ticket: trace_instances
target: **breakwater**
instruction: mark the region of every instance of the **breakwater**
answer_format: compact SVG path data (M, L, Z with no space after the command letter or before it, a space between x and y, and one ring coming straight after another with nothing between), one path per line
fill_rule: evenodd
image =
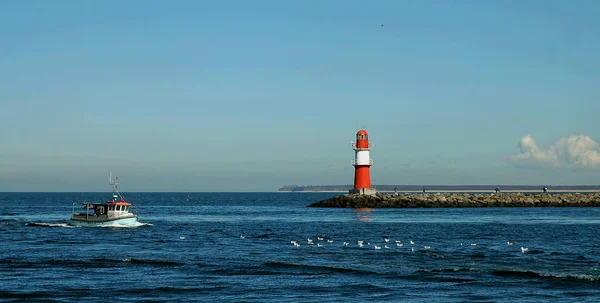
M405 193L397 195L391 194L378 194L370 196L355 194L348 194L337 196L311 204L307 207L359 208L453 208L476 207L596 207L600 206L600 193L510 193L488 194L456 193L436 193L428 194Z

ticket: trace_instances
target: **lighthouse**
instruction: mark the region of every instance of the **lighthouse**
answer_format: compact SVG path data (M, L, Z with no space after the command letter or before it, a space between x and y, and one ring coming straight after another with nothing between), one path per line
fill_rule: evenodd
M354 188L348 192L351 194L374 195L377 191L373 188L371 188L370 173L370 168L373 163L371 158L370 160L370 150L371 146L369 142L368 133L366 130L359 130L356 134L356 142L352 142L352 147L355 152L355 156L351 163L355 167Z

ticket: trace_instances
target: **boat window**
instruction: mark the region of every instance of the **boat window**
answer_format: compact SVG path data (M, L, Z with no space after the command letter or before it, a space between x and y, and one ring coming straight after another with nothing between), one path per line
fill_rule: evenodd
M120 211L121 210L121 206L119 205L117 205L117 211Z

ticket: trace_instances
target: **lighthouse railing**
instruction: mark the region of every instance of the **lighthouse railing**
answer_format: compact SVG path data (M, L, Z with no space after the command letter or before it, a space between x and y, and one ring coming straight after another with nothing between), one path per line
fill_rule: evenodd
M357 146L355 142L351 142L352 148L355 150L368 150L376 145L374 144L369 143L368 147L366 148L357 148Z
M351 165L373 165L373 159L370 159L368 164L360 163L358 163L357 159L353 159L351 162Z

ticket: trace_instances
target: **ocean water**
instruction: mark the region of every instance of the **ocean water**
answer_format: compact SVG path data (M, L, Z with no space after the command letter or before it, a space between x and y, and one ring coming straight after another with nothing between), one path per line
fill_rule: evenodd
M328 209L306 208L310 203L336 195L336 193L189 193L159 193L125 193L125 197L137 207L141 226L130 228L98 228L70 227L65 224L75 203L79 206L82 200L81 193L0 193L0 302L61 302L333 302L520 302L559 301L596 302L600 301L600 208L492 208L470 209ZM101 201L109 197L109 193L85 193L85 200ZM356 241L364 241L361 248Z

